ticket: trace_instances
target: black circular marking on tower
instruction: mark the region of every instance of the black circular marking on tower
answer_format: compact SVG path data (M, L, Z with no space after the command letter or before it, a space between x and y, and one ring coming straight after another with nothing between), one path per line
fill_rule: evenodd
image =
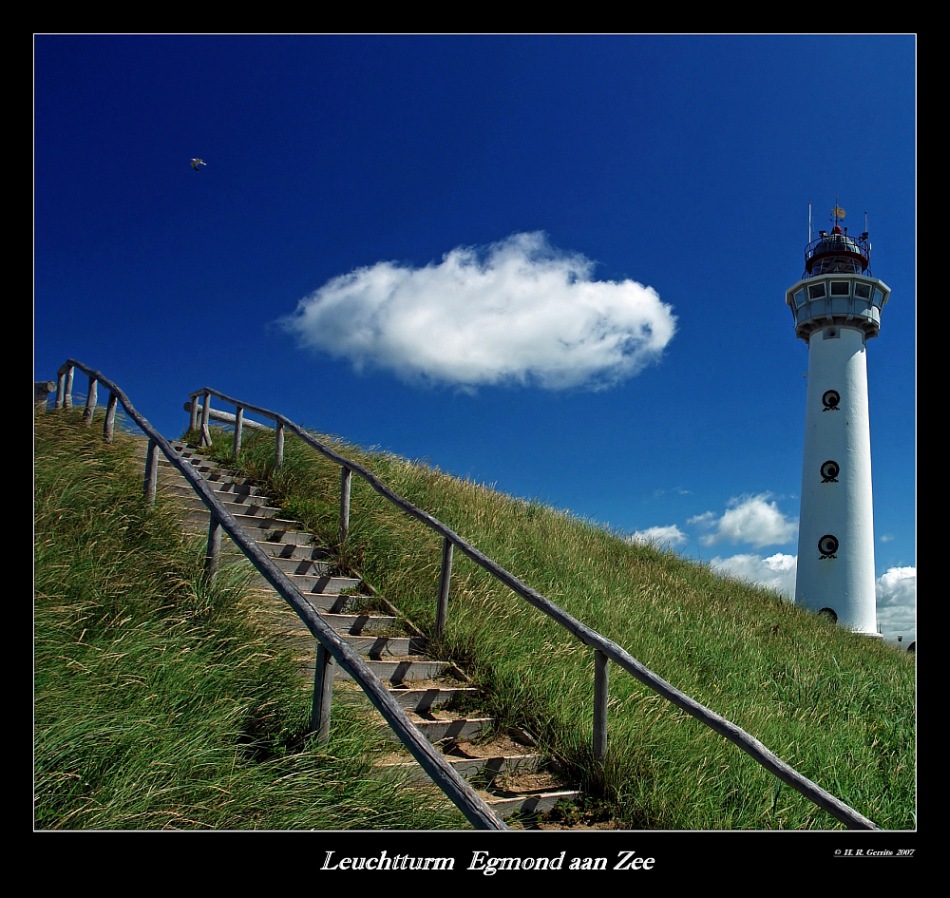
M838 617L836 612L831 607L824 607L817 612L818 616L828 619L833 623L837 623Z
M823 483L828 482L837 482L836 479L840 471L840 467L836 461L832 460L827 460L820 466L820 471Z
M835 390L827 390L822 397L822 402L825 410L836 410L840 402L840 394Z
M829 534L825 534L818 540L818 547L822 558L829 557L833 557L839 548L839 540L833 535Z

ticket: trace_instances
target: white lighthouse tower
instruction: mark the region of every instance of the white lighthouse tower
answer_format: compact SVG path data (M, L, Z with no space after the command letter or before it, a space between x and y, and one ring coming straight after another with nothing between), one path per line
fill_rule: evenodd
M870 245L866 226L861 236L853 237L840 225L846 214L836 204L832 216L833 228L812 241L809 209L809 236L802 279L787 290L785 299L793 314L796 334L808 344L807 395L795 603L827 616L849 630L877 636L871 463L866 354L867 340L879 333L881 314L891 289L869 273Z

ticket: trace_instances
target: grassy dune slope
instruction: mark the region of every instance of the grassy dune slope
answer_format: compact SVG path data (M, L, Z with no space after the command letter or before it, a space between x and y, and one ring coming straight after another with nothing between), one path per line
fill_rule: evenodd
M203 580L201 546L184 544L169 508L143 508L141 465L134 461L128 437L105 447L98 427L84 428L73 413L50 413L36 417L34 451L34 827L39 830L229 830L468 829L468 824L440 792L405 791L374 773L373 761L389 748L347 707L336 709L330 742L317 748L301 737L308 721L309 697L294 675L293 665L254 624L246 606L246 579L224 573L211 585Z
M404 792L372 776L371 762L382 748L345 706L335 709L331 744L317 748L303 739L309 700L293 683L292 667L244 612L244 583L226 575L210 586L201 577L201 548L182 544L169 508L141 506L141 472L125 439L104 447L97 428L78 425L79 412L38 415L34 443L34 761L37 829L463 829L468 827L449 802ZM365 465L395 492L425 509L526 583L620 645L669 683L746 730L800 772L887 830L916 828L915 657L876 640L847 633L764 590L717 576L706 567L623 539L564 512L509 497L421 464L335 442L333 447ZM591 797L627 828L676 830L841 829L840 823L761 769L749 756L611 665L608 757L602 765L591 761L593 653L456 552L447 632L438 653L450 653L490 692L492 709L503 721L525 725L564 759ZM350 536L340 552L344 560L426 631L433 627L442 540L354 477ZM273 438L248 434L239 464L255 476L270 478L286 509L333 545L338 525L339 469L295 439L287 440L285 465L273 472ZM222 437L217 451L227 458L231 439Z
M489 488L386 453L369 452L324 438L337 451L363 464L393 491L437 518L527 584L618 644L672 685L746 730L793 767L885 829L916 828L915 657L876 640L842 631L767 590L716 575L708 567L647 547L633 545L604 529L557 510L505 496ZM496 712L504 719L526 725L572 765L577 779L631 828L688 829L838 829L842 825L766 772L746 754L611 665L608 757L603 765L591 762L593 653L467 559L456 552L447 632L442 649L457 658L492 694ZM395 508L354 475L350 534L342 555L379 590L425 630L434 626L442 538ZM246 441L240 462L254 475L271 478L289 513L300 517L332 544L338 527L339 470L301 442L288 439L284 466L273 474L273 439L265 435ZM230 437L219 440L221 456L229 455Z

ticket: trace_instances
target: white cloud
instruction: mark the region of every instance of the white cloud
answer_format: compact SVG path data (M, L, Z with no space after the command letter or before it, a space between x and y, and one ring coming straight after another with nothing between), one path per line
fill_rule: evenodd
M878 621L883 634L887 637L901 635L905 645L916 640L916 600L917 594L916 567L889 568L876 582Z
M712 568L726 575L774 589L789 599L793 599L795 591L795 582L797 566L797 556L779 553L765 558L754 554L739 554L726 558L714 557L709 563Z
M454 248L439 261L418 269L386 261L334 278L298 303L296 311L277 322L307 348L349 360L357 369L375 366L408 380L472 387L506 383L535 384L551 389L609 386L630 377L658 359L676 331L676 318L654 289L631 280L608 282L592 281L593 262L585 257L552 248L543 232L520 233L484 248Z
M652 527L645 530L634 532L627 537L630 542L641 544L648 544L660 549L671 549L683 545L689 538L675 525L661 527Z
M877 621L880 632L887 640L895 640L900 635L902 644L907 645L916 640L916 567L902 567L889 570L876 580ZM730 557L717 557L710 560L709 565L715 570L726 575L774 589L789 599L794 599L797 556L779 553L768 557L751 554L738 554Z
M797 522L789 519L779 510L775 501L771 501L769 494L739 497L730 500L729 507L718 519L711 511L690 519L688 523L708 528L715 528L713 532L700 537L702 545L712 545L720 542L747 543L758 548L770 545L781 545L793 540L797 533Z

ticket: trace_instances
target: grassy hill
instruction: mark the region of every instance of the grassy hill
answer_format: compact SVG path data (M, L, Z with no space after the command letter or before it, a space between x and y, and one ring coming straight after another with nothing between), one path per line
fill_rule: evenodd
M95 826L99 808L117 807L116 826L321 828L320 824L266 818L286 801L260 797L281 789L290 771L321 794L322 758L361 765L373 752L357 721L335 716L334 737L351 747L316 750L297 737L306 718L306 705L287 683L287 668L261 634L243 630L240 583L209 588L200 578L200 550L182 554L168 509L141 509L141 473L121 446L103 447L95 432L58 413L38 416L36 432L36 750L38 826ZM719 576L706 567L649 547L634 545L594 524L537 503L518 500L422 464L324 439L415 505L425 509L510 572L619 645L672 685L741 727L810 779L885 829L916 828L915 657L876 640L843 631L763 589ZM448 624L438 655L455 657L490 695L490 710L505 722L524 725L562 757L586 792L626 828L675 830L840 829L844 826L761 768L743 752L615 667L611 670L608 756L602 764L591 759L593 652L456 552ZM434 625L442 540L354 477L350 533L340 557L425 631ZM338 525L339 469L295 439L287 440L285 465L273 472L273 438L248 434L238 466L270 483L287 511L333 545ZM465 828L451 806L407 800L400 811L365 768L355 778L334 774L329 828ZM145 816L126 816L141 798L146 760L136 755L123 702L108 703L124 685L149 697L148 739L168 741L160 761L146 762L154 782ZM184 748L167 735L188 713L208 717L207 703L225 714L217 731L207 733L207 783L195 781L196 765L178 758ZM170 660L187 658L197 668L157 689ZM115 509L124 529L118 543L108 541L105 512ZM126 639L136 644L135 674L120 669ZM353 797L346 792L359 780L371 793ZM227 460L231 439L223 438L216 451ZM158 533L162 546L153 558L150 540Z

